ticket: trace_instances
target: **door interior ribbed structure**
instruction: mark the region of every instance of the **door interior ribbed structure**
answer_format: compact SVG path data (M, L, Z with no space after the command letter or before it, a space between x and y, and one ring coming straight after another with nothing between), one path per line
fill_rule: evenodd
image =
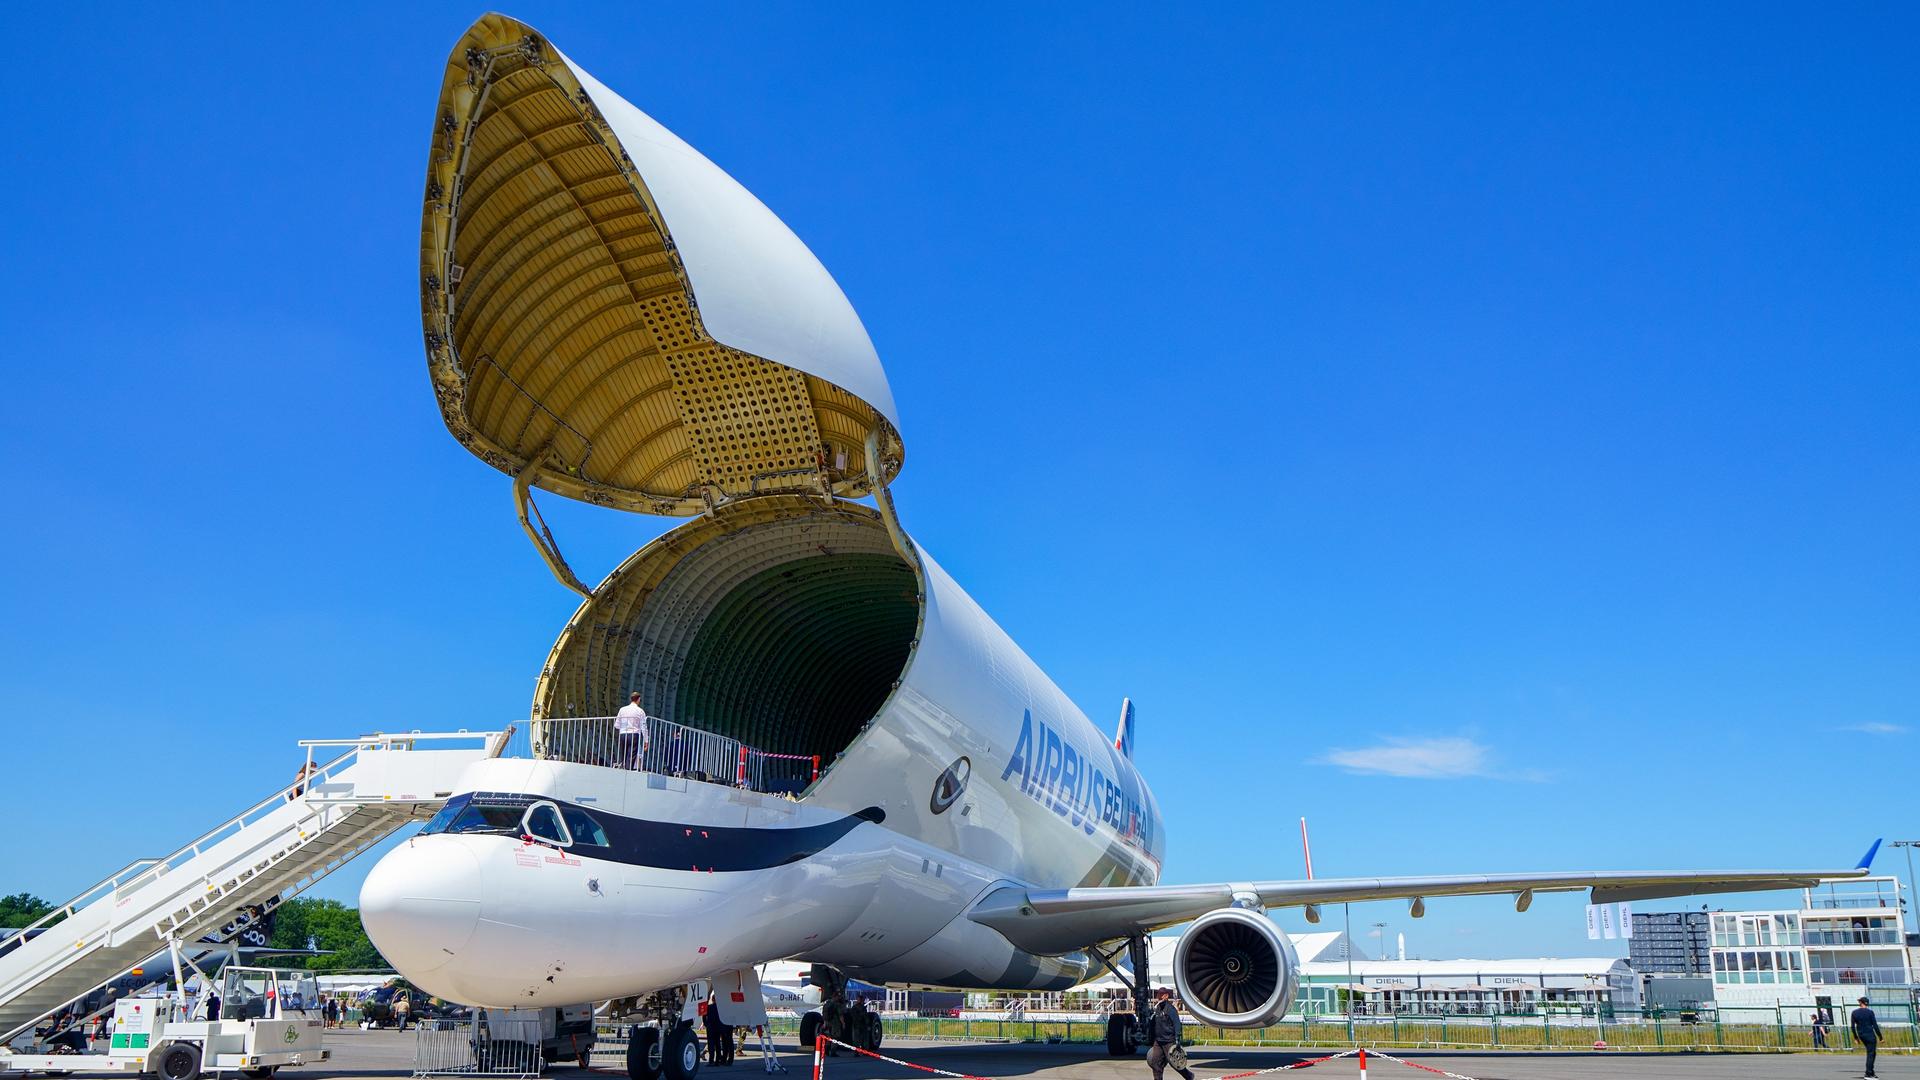
M698 519L636 553L584 603L555 646L534 703L536 716L610 716L636 688L650 714L727 736L761 750L834 759L874 717L901 678L917 639L921 607L917 573L895 552L883 523L866 507L790 497L765 497Z
M430 164L421 239L421 300L430 368L444 420L471 452L513 476L532 466L532 485L592 503L657 514L691 516L724 499L779 490L858 497L870 489L865 435L881 428L889 478L899 467L901 447L890 427L867 402L831 382L719 342L709 334L670 229L633 162L567 65L512 19L488 15L472 26L445 73Z

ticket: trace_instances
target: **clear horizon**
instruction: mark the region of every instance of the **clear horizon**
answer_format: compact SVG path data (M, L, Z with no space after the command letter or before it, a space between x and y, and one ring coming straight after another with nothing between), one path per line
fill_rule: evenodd
M1912 7L1225 8L1205 19L1156 8L632 8L535 1L512 12L738 178L808 242L860 311L890 375L907 451L896 494L904 524L1104 730L1127 695L1139 705L1138 756L1168 820L1168 883L1302 877L1297 818L1310 818L1319 877L1597 869L1850 867L1875 837L1920 838L1920 220ZM17 823L0 889L61 900L132 859L166 853L291 778L299 740L390 728L491 727L523 718L545 652L575 606L520 535L504 477L468 455L441 426L425 371L415 275L425 157L445 54L481 7L348 4L296 19L255 5L146 9L81 3L14 13L28 46L7 69L4 296L10 399L0 445L16 479L12 527L0 532L10 775L0 812ZM1506 897L1355 906L1356 941L1378 920L1432 958L1626 955L1625 941L1586 941L1582 895L1552 894L1521 916ZM591 580L674 523L544 498L540 504L573 565ZM1651 902L1641 911L1798 904L1778 895ZM376 851L313 890L351 903ZM1907 877L1900 853L1883 850L1875 871Z

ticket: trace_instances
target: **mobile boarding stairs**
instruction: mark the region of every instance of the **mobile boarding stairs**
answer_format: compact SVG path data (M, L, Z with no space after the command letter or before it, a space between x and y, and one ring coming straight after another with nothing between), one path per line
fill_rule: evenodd
M350 740L302 740L307 763L299 779L164 858L136 861L88 889L0 945L0 1051L45 1018L160 953L217 930L254 906L270 907L312 885L413 820L429 817L449 798L462 771L473 762L502 754L512 729L493 732L378 734ZM314 752L345 748L331 761L315 763Z

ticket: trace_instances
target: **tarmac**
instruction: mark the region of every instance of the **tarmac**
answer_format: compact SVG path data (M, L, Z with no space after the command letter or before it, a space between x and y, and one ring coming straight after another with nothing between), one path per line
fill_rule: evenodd
M1391 1051L1396 1057L1474 1080L1597 1080L1622 1076L1640 1080L1842 1080L1861 1076L1861 1053L1727 1053L1509 1052L1497 1054L1429 1051ZM1152 1080L1143 1058L1109 1059L1097 1046L894 1040L881 1049L885 1055L939 1070L992 1080ZM325 1065L285 1070L279 1080L325 1080L330 1077L401 1080L412 1077L415 1034L348 1029L327 1033L334 1059ZM1309 1061L1337 1051L1266 1048L1195 1048L1189 1049L1192 1071L1203 1080ZM902 1065L860 1057L845 1050L827 1060L822 1080L918 1080L928 1073ZM624 1076L620 1055L608 1049L589 1072L572 1065L554 1065L547 1074L554 1080L588 1080L592 1077ZM701 1067L702 1076L720 1080L754 1080L767 1075L757 1050L743 1048L732 1068ZM1296 1074L1318 1077L1359 1077L1358 1061L1350 1057L1265 1075L1278 1080ZM1883 1080L1920 1080L1920 1055L1881 1053L1877 1072ZM799 1053L790 1034L776 1039L787 1080L811 1080L812 1055ZM1390 1062L1370 1053L1368 1080L1425 1080L1437 1073Z

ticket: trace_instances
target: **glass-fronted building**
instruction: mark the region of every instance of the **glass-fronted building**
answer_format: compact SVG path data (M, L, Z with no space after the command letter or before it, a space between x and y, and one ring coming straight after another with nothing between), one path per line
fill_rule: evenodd
M1913 986L1914 978L1903 943L1906 929L1900 903L1898 879L1892 877L1869 877L1806 890L1799 910L1711 913L1712 967L1716 1000L1727 1005L1811 1004L1822 995L1839 1004L1883 990Z

